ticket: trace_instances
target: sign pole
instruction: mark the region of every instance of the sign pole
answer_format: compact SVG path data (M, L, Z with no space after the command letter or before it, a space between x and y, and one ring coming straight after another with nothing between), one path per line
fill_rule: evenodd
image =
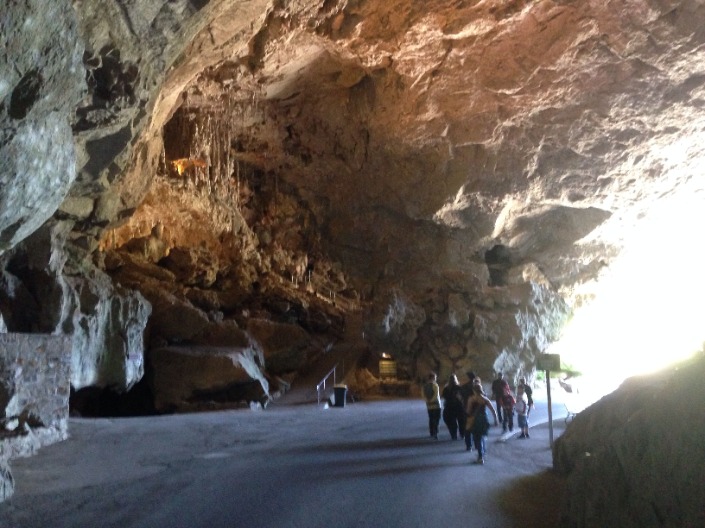
M546 378L547 396L548 411L549 431L549 445L552 450L553 444L554 437L553 430L552 407L551 392L550 371L546 369L545 374Z
M553 448L554 433L553 426L551 391L550 372L552 371L560 371L560 354L542 354L537 357L536 366L537 370L543 370L545 373L547 392L548 413L549 429L549 440L550 448Z

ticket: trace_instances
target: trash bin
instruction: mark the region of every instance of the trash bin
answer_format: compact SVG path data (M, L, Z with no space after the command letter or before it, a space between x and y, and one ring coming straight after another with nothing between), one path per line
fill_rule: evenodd
M347 391L347 385L334 385L334 397L335 401L334 406L337 407L345 407Z

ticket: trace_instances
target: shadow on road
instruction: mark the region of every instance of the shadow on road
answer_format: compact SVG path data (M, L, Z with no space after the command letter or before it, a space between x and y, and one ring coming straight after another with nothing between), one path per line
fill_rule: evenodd
M564 497L566 478L551 470L547 470L539 474L526 477L521 477L508 487L502 491L500 503L503 509L514 521L514 526L525 528L558 528L560 524L560 512Z

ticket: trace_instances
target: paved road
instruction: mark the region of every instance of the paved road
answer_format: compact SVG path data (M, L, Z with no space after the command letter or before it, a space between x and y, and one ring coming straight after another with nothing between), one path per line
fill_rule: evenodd
M503 497L517 479L545 472L551 465L547 428L537 427L531 439L501 441L497 427L490 432L487 462L483 467L469 464L475 455L465 451L462 442L450 440L445 428L437 442L428 437L426 412L422 401L397 400L349 404L343 408L271 405L265 412L248 410L130 419L71 419L71 440L42 449L37 456L11 462L17 490L13 498L0 506L0 526L9 528L116 527L124 528L341 527L416 527L457 526L472 524L473 528L504 528L521 525L508 515ZM536 419L542 413L539 398Z

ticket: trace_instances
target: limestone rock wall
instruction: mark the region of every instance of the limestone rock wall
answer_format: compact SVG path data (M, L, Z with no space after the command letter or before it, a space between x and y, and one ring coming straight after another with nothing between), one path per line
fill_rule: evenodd
M568 476L567 497L562 514L565 525L583 528L608 526L633 527L696 527L705 524L705 451L702 447L702 439L705 434L705 416L697 410L705 399L705 389L702 381L705 374L705 353L700 352L694 359L657 374L629 379L618 389L578 415L554 445L554 468Z
M4 6L0 29L0 113L0 254L28 236L52 216L64 199L76 178L76 149L71 125L76 107L85 89L84 72L81 61L83 43L78 36L78 23L71 0L59 0L48 4L39 0L32 0L25 2L13 2L10 7Z
M69 223L48 224L37 231L20 245L7 252L3 260L3 286L0 290L0 310L8 313L8 326L11 331L63 334L72 335L71 383L75 390L88 386L112 387L118 391L126 391L144 375L144 333L151 310L149 303L137 292L116 287L105 273L88 264L83 266L81 276L67 267L66 239L73 224Z
M537 355L545 352L551 342L557 340L571 309L562 298L549 288L533 283L494 288L485 286L474 290L455 278L456 289L445 288L427 291L425 296L412 298L407 292L395 291L390 297L385 312L371 314L367 329L368 340L377 348L392 354L408 377L422 377L427 370L433 370L443 377L454 372L458 374L471 369L483 376L489 376L495 371L503 371L508 379L518 380L521 375L532 376Z
M201 410L205 408L216 409L221 407L231 407L240 403L258 402L263 406L270 400L269 384L263 372L264 358L261 350L255 342L251 342L247 347L167 347L154 349L149 357L155 373L152 382L154 394L155 406L158 411L165 412Z
M0 336L2 371L2 423L5 433L12 431L20 434L29 428L36 427L54 428L60 437L67 433L71 337L65 336L52 336L33 334L21 334L7 333Z
M71 385L77 390L86 387L109 387L118 392L127 391L144 376L145 364L145 332L152 307L139 292L125 290L115 286L108 276L97 270L90 277L66 280L70 287L66 311L72 314L70 321L63 321L63 325L73 337L71 369Z
M262 1L244 3L221 0L194 2L189 0L138 2L116 2L112 0L90 0L76 3L79 38L85 48L81 70L85 75L88 92L76 107L74 134L77 151L78 175L69 198L62 206L59 215L65 215L84 223L73 235L85 247L95 249L105 227L123 222L142 201L150 188L159 163L164 163L163 155L162 128L178 103L181 91L205 67L216 60L223 60L242 45L237 42L239 33L261 15L266 3Z

